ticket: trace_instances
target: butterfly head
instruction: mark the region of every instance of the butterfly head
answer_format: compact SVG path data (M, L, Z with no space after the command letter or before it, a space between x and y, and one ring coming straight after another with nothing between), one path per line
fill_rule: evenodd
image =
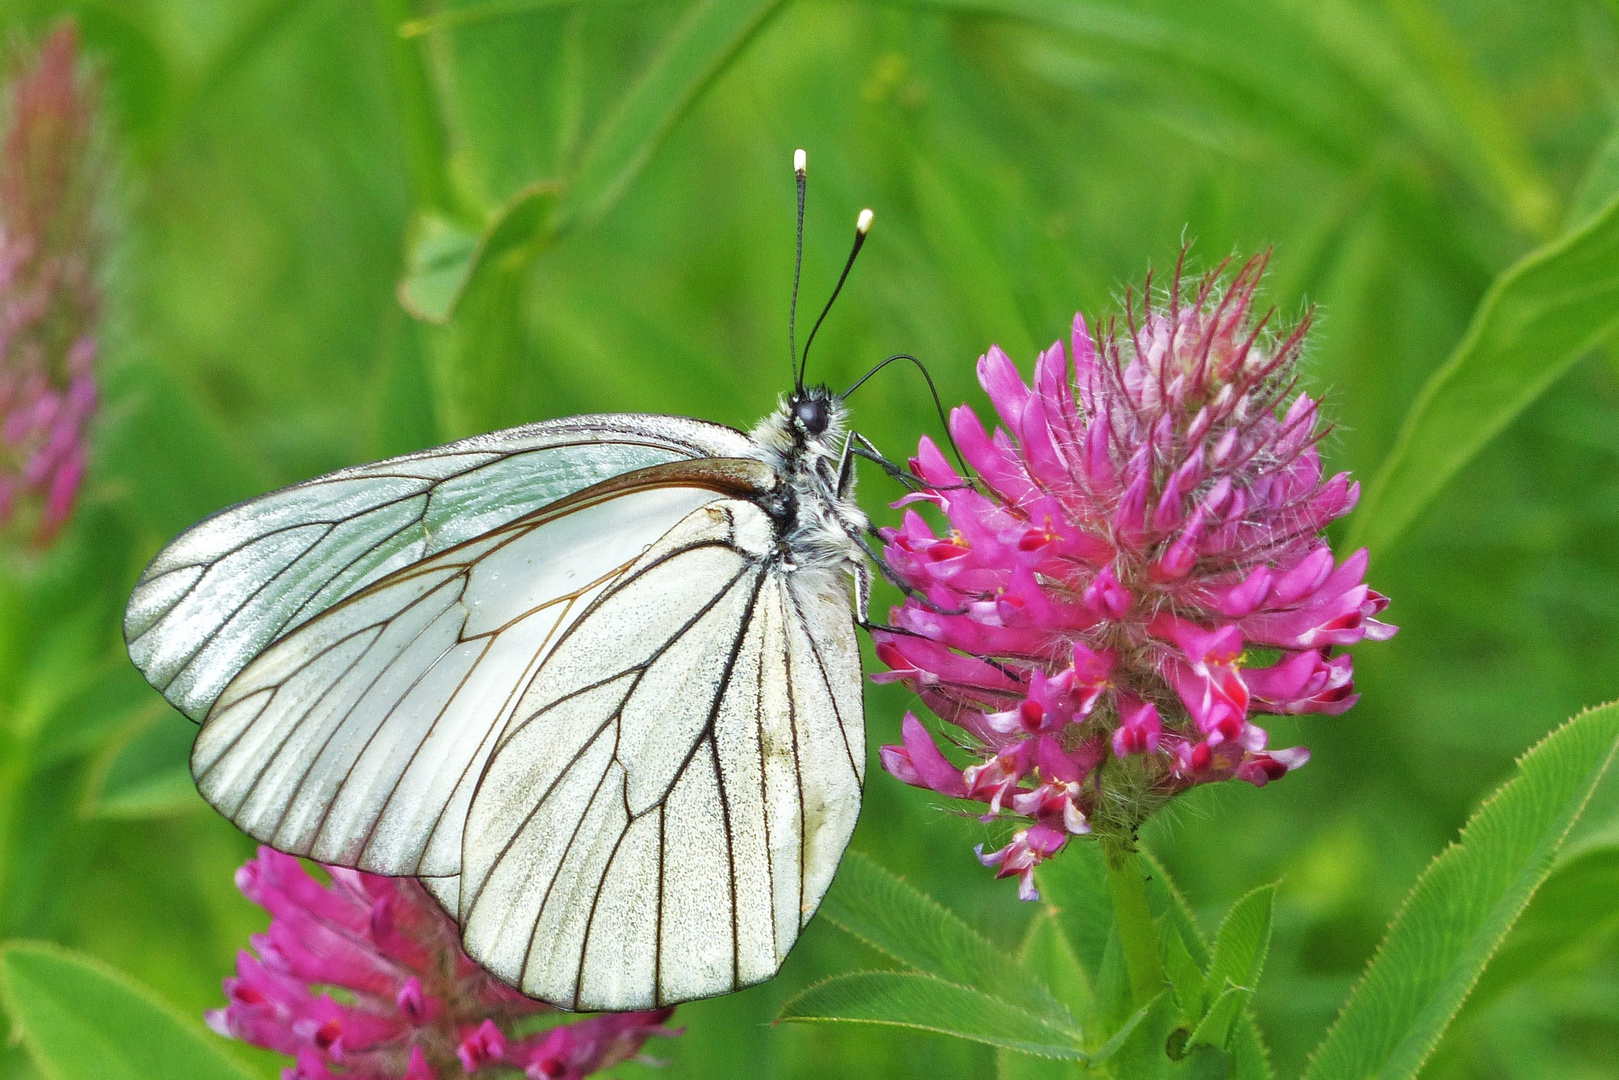
M802 442L825 438L829 430L841 421L843 411L840 400L826 386L813 386L794 391L786 401L786 411L792 429Z
M764 457L787 474L805 467L813 469L813 462L825 459L835 462L839 455L840 438L845 430L846 411L840 396L824 386L807 386L791 391L780 399L776 408L766 415L753 430L751 438Z

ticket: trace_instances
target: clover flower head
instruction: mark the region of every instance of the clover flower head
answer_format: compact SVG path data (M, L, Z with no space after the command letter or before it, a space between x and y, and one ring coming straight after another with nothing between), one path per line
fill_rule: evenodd
M674 1008L596 1016L536 1031L532 1017L559 1010L525 997L479 968L461 949L456 926L416 881L330 867L330 884L321 884L293 857L263 847L237 874L244 895L271 913L269 929L238 955L237 976L224 981L229 1004L206 1015L214 1031L294 1057L283 1080L459 1080L520 1074L532 1080L575 1080L639 1055L647 1038L679 1034L663 1026Z
M98 255L93 214L100 173L92 149L95 91L77 71L76 33L71 23L61 25L7 88L0 148L0 527L24 511L30 517L35 543L47 544L70 517L86 468L85 432L97 402L95 372L99 294L94 280Z
M1127 841L1142 821L1174 793L1228 778L1263 786L1309 760L1303 747L1273 749L1255 714L1342 713L1355 703L1351 658L1337 648L1395 633L1377 617L1388 601L1365 584L1366 551L1336 561L1321 532L1354 507L1360 489L1345 472L1324 477L1317 445L1324 431L1316 400L1298 389L1297 364L1310 320L1279 336L1253 308L1266 260L1261 255L1226 276L1224 264L1187 288L1178 267L1172 288L1155 301L1150 284L1096 340L1077 314L1068 350L1059 341L1039 356L1030 386L998 347L979 359L978 376L1002 423L992 434L967 406L952 411L949 430L977 481L963 478L927 437L910 465L924 486L899 504L932 504L949 523L941 533L910 505L899 528L884 530L886 561L910 593L876 638L885 681L902 681L961 734L955 739L974 760L963 769L946 757L920 720L907 713L901 744L880 750L885 769L906 783L989 805L985 819L1006 815L1021 822L1009 845L980 857L1034 898L1033 869L1076 835L1094 832Z

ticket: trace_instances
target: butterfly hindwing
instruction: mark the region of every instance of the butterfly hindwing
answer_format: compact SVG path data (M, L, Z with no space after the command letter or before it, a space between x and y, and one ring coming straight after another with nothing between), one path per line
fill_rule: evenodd
M526 992L573 1008L645 1008L733 990L773 975L822 897L855 823L864 763L858 661L847 584L831 574L786 574L773 558L774 535L763 512L747 501L722 499L692 514L607 588L550 653L500 738L473 799L465 832L461 879L431 883L437 895L460 913L466 948L476 960Z

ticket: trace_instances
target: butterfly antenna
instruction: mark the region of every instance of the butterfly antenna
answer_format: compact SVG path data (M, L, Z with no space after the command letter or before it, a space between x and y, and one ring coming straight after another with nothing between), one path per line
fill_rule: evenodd
M914 355L902 353L885 358L852 384L839 398L846 399L856 390L880 371L896 361L908 361L918 369L926 383L942 425L944 434L964 478L971 480L973 474L966 464L951 432L949 421L933 379L925 365Z
M801 276L805 211L807 191L807 154L803 148L795 149L793 161L797 193L797 216L795 266L789 316L789 332L790 358L793 370L795 389L802 390L802 374L799 366L795 335L796 323L796 306Z
M836 285L828 301L816 321L808 338L798 373L801 387L804 370L807 368L807 357L816 334L838 296L864 243L874 217L873 211L869 208L861 210L857 218L856 235L848 258Z

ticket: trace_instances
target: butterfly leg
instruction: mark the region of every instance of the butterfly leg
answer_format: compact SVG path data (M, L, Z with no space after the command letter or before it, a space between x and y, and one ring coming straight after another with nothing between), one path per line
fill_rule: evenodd
M869 623L870 602L873 583L870 568L863 562L855 562L853 571L855 582L855 618L858 625L865 626Z
M845 494L844 481L845 470L852 475L852 459L857 456L875 463L891 478L905 486L908 490L915 491L925 487L924 483L882 455L871 441L857 432L851 432L844 451L843 460L840 464L840 495Z
M966 614L968 609L964 607L953 609L942 608L906 582L893 570L867 537L859 537L859 541L871 563L876 567L881 577L897 588L905 595L939 615L957 615ZM865 577L868 599L871 580L870 573L862 566ZM880 533L874 529L868 529L870 535L881 539ZM863 617L860 621L862 626L870 626Z

